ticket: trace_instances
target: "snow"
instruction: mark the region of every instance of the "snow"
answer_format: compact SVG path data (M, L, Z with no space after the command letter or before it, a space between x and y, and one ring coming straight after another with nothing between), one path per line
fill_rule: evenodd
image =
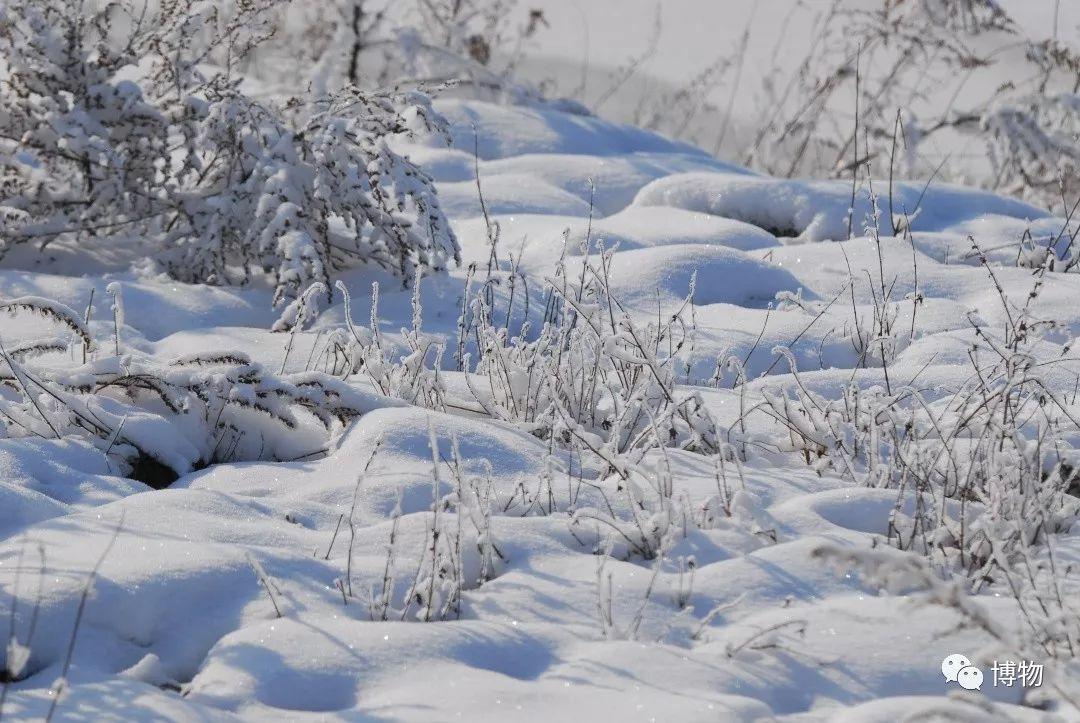
M852 207L852 184L841 181L826 182L733 177L713 173L666 177L644 187L634 201L639 205L664 205L738 219L769 229L778 229L778 234L810 241L847 239L849 209L854 208L852 220L855 231L862 231L874 203L868 187L858 190ZM924 194L925 184L896 183L892 193L893 215L897 223L909 220L912 231L944 231L966 222L992 215L1029 222L1045 218L1048 213L1030 205L984 192L936 184L933 194ZM890 196L886 182L879 181L876 191L886 216L877 224L883 234L889 229L888 205Z
M114 535L86 606L58 711L60 718L206 720L689 720L890 721L922 713L952 720L1039 719L1012 688L947 694L938 666L943 655L960 650L974 656L989 643L984 634L961 627L954 611L883 593L870 581L831 568L814 555L823 542L867 550L886 532L897 491L854 486L831 473L819 475L796 455L751 453L732 517L686 535L660 562L598 555L600 526L574 519L573 510L602 504L598 488L614 494L617 482L589 466L576 481L582 462L515 426L466 411L440 413L378 396L359 373L334 388L363 414L339 432L326 456L289 462L227 462L189 471L200 452L163 421L128 422L143 445L176 455L181 478L162 491L116 475L100 448L70 439L0 439L0 621L16 603L15 632L24 643L35 603L39 610L26 677L10 686L3 713L13 721L43 716L61 671L88 574ZM896 204L913 213L911 242L881 222L881 241L867 237L868 191L860 188L848 240L849 186L842 182L782 181L756 176L652 133L558 110L443 99L434 105L451 123L452 148L402 145L431 174L461 247L463 264L421 285L424 335L449 343L443 371L448 389L463 396L466 382L449 361L469 265L484 266L491 252L477 190L476 167L489 216L500 228L503 269L511 252L534 287L529 319L543 315L542 285L565 252L570 279L583 261L583 239L613 247L612 287L634 319L649 321L682 303L694 274L697 331L688 376L720 424L738 419L740 391L704 385L723 353L745 361L752 396L794 381L772 348L790 343L807 387L835 399L855 376L859 355L840 332L854 307L867 319L876 301L867 283L847 291L848 277L877 276L879 242L901 330L912 324L910 292L926 297L888 372L894 380L915 380L932 402L966 379L973 318L995 329L1007 314L966 238L974 233L1002 266L994 270L1011 298L1025 298L1032 270L1006 265L1023 230L1050 239L1063 222L1019 201L937 184L899 183ZM42 296L81 310L95 292L92 334L113 342L106 289L123 289L122 341L128 350L164 365L185 355L236 350L271 370L285 363L294 385L346 314L340 294L296 340L285 362L286 334L271 334L273 289L189 286L134 270L91 249L66 248L52 261L0 272L0 297ZM445 465L434 491L429 429L444 461L458 453L465 474L491 491L491 536L500 551L490 581L466 585L459 619L373 621L364 596L381 591L390 535L395 534L393 605L399 610L426 546L433 499L457 493ZM379 331L395 341L410 324L412 290L378 269L360 268L342 274L357 325L367 326L372 281L380 282ZM1080 332L1080 275L1052 274L1036 304L1059 325L1042 352L1051 357ZM668 452L676 491L696 509L717 492L715 464L702 454ZM523 514L510 503L541 480L554 469L553 514ZM599 563L612 575L612 635L605 637L597 614ZM41 336L40 322L0 321L5 344ZM469 521L463 564L475 580L483 562ZM677 600L687 582L679 567L692 555L697 569L684 609ZM880 365L856 371L863 389L885 382ZM358 593L344 604L340 585L348 564ZM1005 600L987 599L1004 621L1015 613ZM1062 371L1054 380L1058 393L1071 391L1074 379ZM493 290L502 310L510 293L505 281ZM643 603L656 564L656 591ZM642 465L660 467L655 450Z
M528 154L584 154L603 157L617 156L627 153L676 153L697 156L706 162L708 155L689 145L672 141L654 133L607 122L593 116L576 115L545 108L493 107L472 100L450 100L437 104L438 111L448 120L451 145L459 150L474 151L483 160L507 159Z
M694 300L705 308L714 304L732 304L744 307L763 307L783 291L796 292L801 288L798 279L784 269L752 257L746 253L719 245L680 244L620 252L616 257L614 289L624 303L644 310L656 305L658 296L663 307L667 308L687 295L692 275L697 274L702 278Z

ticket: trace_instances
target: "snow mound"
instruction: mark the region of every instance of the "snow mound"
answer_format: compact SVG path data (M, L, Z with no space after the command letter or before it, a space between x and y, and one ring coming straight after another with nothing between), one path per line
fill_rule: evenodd
M728 166L698 153L654 152L639 151L620 155L536 153L483 162L480 167L481 179L485 186L498 187L503 176L526 176L535 180L541 179L576 196L586 203L591 203L595 216L608 216L628 207L641 189L654 180L675 174L696 171L749 173L733 166Z
M602 238L612 238L620 240L620 248L626 249L653 246L688 244L714 244L744 251L750 251L772 247L779 244L773 235L752 224L699 212L663 207L630 205L617 213L598 221L596 235Z
M688 295L692 277L696 276L695 303L705 305L725 303L745 307L760 308L773 301L780 292L798 293L800 286L798 279L785 269L754 258L743 252L720 245L680 244L630 250L617 254L613 266L613 287L624 302L639 309L655 308L658 298L665 309Z
M744 221L768 230L776 235L808 241L841 240L849 237L849 211L852 207L852 186L842 181L799 181L740 176L726 173L690 173L660 179L643 188L633 202L638 205L676 207ZM1049 214L1031 205L985 192L936 183L931 190L924 184L900 182L893 185L892 212L897 224L908 223L913 231L942 231L989 215L1024 220L1045 219ZM862 235L865 228L877 226L881 233L891 235L888 185L880 182L875 187L876 201L881 217L875 224L874 202L868 186L858 190L850 220L852 233Z
M631 153L671 153L697 155L705 163L709 157L706 153L687 144L669 140L657 134L627 126L608 122L593 116L571 114L551 108L499 106L472 100L443 99L435 103L435 109L449 121L449 133L452 148L472 153L478 147L480 159L501 159L528 154L546 153L609 156ZM717 161L719 168L731 168Z

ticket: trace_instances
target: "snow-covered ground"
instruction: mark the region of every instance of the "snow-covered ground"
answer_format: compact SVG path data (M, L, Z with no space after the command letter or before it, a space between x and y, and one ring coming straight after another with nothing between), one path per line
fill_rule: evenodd
M358 374L349 379L368 410L337 437L327 455L305 461L220 464L183 476L164 491L116 476L102 451L73 440L0 440L0 631L9 621L31 652L20 680L9 685L2 713L13 721L44 715L58 677L66 677L56 719L517 721L522 720L715 721L729 720L852 721L1040 719L1040 711L1021 707L1019 687L966 692L942 680L941 659L957 651L977 659L990 640L961 623L954 610L887 593L853 571L837 571L814 554L823 544L868 550L886 534L897 491L859 486L806 465L801 456L751 447L730 515L686 532L656 560L604 549L607 531L573 511L621 497L619 480L513 425L486 418L467 402L442 413L381 397ZM453 348L470 265L484 268L491 254L484 211L500 226L500 262L505 272L512 254L531 289L530 319L541 320L544 282L566 252L568 269L581 262L581 239L615 246L611 289L643 325L681 303L696 271L694 344L681 390L699 392L722 428L737 423L742 399L731 378L707 384L724 354L744 359L750 398L795 382L773 347L789 344L807 387L835 399L848 384L915 386L929 399L944 397L969 377L974 323L1000 328L1009 313L968 239L975 236L1009 298L1026 299L1033 271L1016 266L1017 244L1027 230L1037 242L1057 236L1064 222L1020 202L955 187L896 184L893 201L911 214L911 239L894 237L882 218L880 245L865 232L872 207L861 189L848 238L849 183L776 181L725 164L694 148L589 116L444 99L435 105L452 123L452 148L421 144L406 150L433 175L462 247L462 265L422 284L423 330ZM270 289L190 286L125 270L131 256L57 245L44 254L14 253L0 272L0 297L43 296L79 309L119 281L126 306L121 340L132 353L163 362L186 354L237 350L272 369L282 368L288 336L273 333ZM434 499L461 494L461 478L485 492L491 530L436 504L461 533L466 592L448 620L422 623L401 612L430 540ZM881 259L902 342L888 368L864 366L845 329L853 314L872 317ZM372 281L380 284L379 327L390 338L411 322L410 291L388 275L364 267L345 274L354 320L368 319ZM670 467L675 496L697 511L718 493L716 460L690 451L652 451L642 469ZM1032 314L1057 321L1044 353L1051 357L1080 332L1080 275L1049 273ZM323 364L326 339L347 322L340 296L289 351L286 372ZM18 316L0 322L4 345L39 337L46 321ZM1007 625L1017 618L1010 600L987 595L980 602ZM1072 392L1080 365L1064 362L1051 377L1059 391ZM442 373L452 396L470 399L465 379L447 363ZM384 590L391 541L390 620L371 620ZM101 301L91 328L110 344L112 316ZM758 418L760 439L787 435L781 427ZM1062 536L1061 557L1080 556L1074 537ZM504 309L509 291L504 283L493 292Z

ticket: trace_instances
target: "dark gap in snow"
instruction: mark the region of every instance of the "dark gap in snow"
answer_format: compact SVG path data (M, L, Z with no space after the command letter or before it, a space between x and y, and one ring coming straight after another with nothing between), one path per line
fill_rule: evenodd
M157 460L147 455L140 455L131 465L130 478L143 483L157 490L165 489L175 482L179 477L178 473L171 468Z
M805 229L798 229L792 226L790 227L775 226L767 224L756 223L746 219L736 219L733 220L739 220L755 225L779 239L786 238L796 238L800 236Z

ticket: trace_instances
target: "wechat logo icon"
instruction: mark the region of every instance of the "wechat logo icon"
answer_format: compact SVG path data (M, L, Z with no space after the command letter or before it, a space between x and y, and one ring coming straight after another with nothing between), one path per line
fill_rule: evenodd
M944 658L941 664L941 671L945 678L946 683L954 682L966 690L980 690L984 679L983 672L978 668L972 665L970 659L963 655L954 653Z

